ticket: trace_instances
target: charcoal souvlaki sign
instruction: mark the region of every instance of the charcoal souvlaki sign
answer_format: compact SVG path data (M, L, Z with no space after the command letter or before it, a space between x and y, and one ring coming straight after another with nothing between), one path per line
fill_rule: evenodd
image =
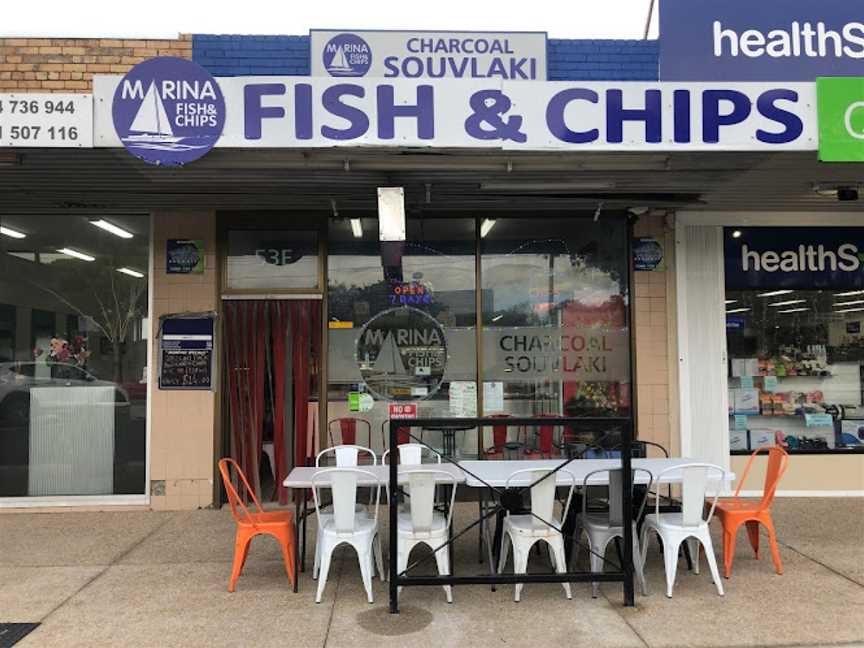
M864 288L864 239L859 228L829 227L795 227L789 228L755 227L751 228L727 228L725 232L725 279L727 287L733 289L813 289Z
M441 78L535 80L547 80L546 65L547 45L546 32L461 32L376 30L311 30L309 39L312 77Z
M509 327L493 328L486 331L483 337L485 374L490 380L533 380L540 379L574 381L618 381L627 379L629 368L629 338L626 329L616 328L566 326L550 331L549 327Z
M360 332L356 344L355 359L366 387L376 398L390 401L427 399L439 390L443 380L447 359L447 348L444 329L436 319L424 311L410 307L398 307L383 311L367 322Z

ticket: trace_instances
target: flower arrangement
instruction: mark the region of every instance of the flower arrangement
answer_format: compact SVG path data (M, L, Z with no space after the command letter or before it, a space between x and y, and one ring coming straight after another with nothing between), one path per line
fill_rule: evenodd
M80 367L84 367L90 355L90 351L86 347L86 339L82 336L76 335L71 342L59 337L54 337L50 339L47 355L45 359L46 363L50 365L59 364L72 365ZM44 350L38 347L34 349L34 357L39 358L44 354Z
M584 381L579 383L576 393L568 399L565 405L565 410L568 416L613 416L617 414L619 409L619 404L614 383Z

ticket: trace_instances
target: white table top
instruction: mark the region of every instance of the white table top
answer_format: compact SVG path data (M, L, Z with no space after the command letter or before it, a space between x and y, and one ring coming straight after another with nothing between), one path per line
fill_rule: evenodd
M504 487L510 474L523 469L554 469L562 463L562 459L545 460L466 460L458 463L468 472L464 472L456 465L446 462L440 464L404 465L398 467L401 476L407 471L421 469L442 470L453 475L457 482L473 488L483 488L488 484L495 487ZM581 485L588 473L601 469L614 469L620 467L620 459L581 459L572 461L563 468L575 476L577 486ZM649 458L632 460L632 467L646 469L651 472L655 480L661 471L696 461L688 458ZM320 467L295 467L283 482L284 486L290 488L311 488L313 474L334 466ZM389 465L359 465L358 469L372 473L382 486L389 480ZM664 475L663 483L680 483L683 479L683 472L674 470ZM594 485L608 485L608 473L600 473L593 476L590 483ZM510 482L511 486L526 486L531 484L530 475L526 475ZM559 471L556 477L557 484L570 485L570 475ZM357 480L359 486L374 486L376 481L362 476ZM647 475L641 471L634 474L635 483L648 483ZM727 479L730 483L735 477L734 473L726 472ZM442 476L437 479L445 484L450 481ZM406 479L401 477L398 482L405 483Z
M465 470L465 484L469 487L484 487L488 484L497 487L504 487L509 476L516 471L524 469L554 469L562 463L562 459L545 460L473 460L459 462ZM563 468L575 477L577 486L582 484L586 476L594 470L620 468L620 459L579 459L572 461ZM673 467L691 463L697 460L682 458L655 458L637 459L633 458L631 462L633 468L643 468L651 472L655 480L661 471ZM663 483L680 483L683 479L683 473L679 471L671 471L663 477ZM592 477L589 483L593 485L601 485L608 484L608 473L600 473ZM511 486L526 486L532 484L528 473L510 482ZM563 485L569 485L572 477L560 471L556 475L556 482ZM640 471L634 474L635 483L648 483L648 476ZM734 473L727 472L727 478L730 482L735 477Z
M284 486L290 488L312 488L312 479L316 472L333 468L335 466L324 466L320 467L295 467L283 482ZM399 482L404 483L408 480L400 475L412 470L420 470L424 469L444 471L454 476L457 483L465 482L465 474L456 466L449 463L436 464L430 463L426 464L398 466L400 477ZM381 485L385 486L389 479L389 465L358 465L357 469L372 473ZM357 484L361 486L375 486L375 481L364 475L359 475ZM442 483L451 483L444 475L435 478ZM325 478L317 482L326 484L328 480Z

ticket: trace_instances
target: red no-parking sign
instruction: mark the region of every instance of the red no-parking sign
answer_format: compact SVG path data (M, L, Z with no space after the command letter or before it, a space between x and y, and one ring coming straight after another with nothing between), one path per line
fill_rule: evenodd
M403 419L412 419L417 417L417 406L415 403L405 404L393 403L389 405L389 414L390 418Z

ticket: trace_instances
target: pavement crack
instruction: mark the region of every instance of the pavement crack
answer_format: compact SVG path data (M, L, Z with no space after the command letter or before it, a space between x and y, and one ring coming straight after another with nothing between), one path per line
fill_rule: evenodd
M334 592L333 601L328 618L324 636L322 644L322 648L326 648L329 640L329 635L333 620L343 572L343 561L341 556L338 563L339 567ZM319 573L319 578L321 577Z
M40 624L44 624L47 619L65 605L72 599L102 576L113 566L119 561L161 529L170 521L171 517L169 516L134 543L126 550L117 555L107 564L102 566L101 570L95 574L68 596L46 613L40 620Z

